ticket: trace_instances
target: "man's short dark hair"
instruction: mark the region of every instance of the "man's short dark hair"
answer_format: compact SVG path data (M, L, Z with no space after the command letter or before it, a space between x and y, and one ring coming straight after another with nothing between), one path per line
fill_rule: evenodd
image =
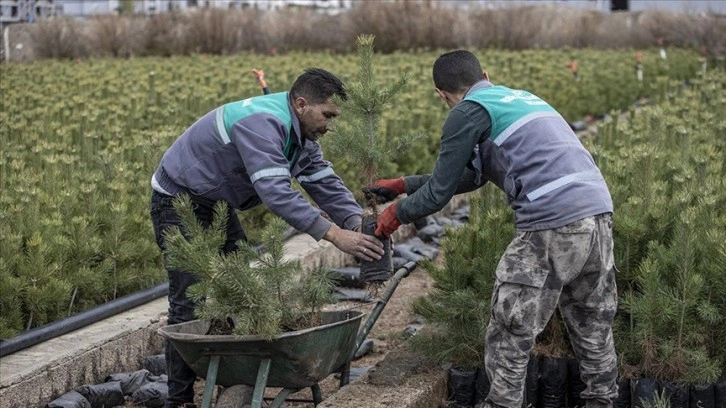
M461 92L465 91L477 82L483 80L483 71L479 61L471 52L464 50L456 50L445 53L438 57L433 66L433 76L435 87L441 90L449 92Z
M338 95L341 99L346 100L347 95L341 80L331 73L321 68L308 68L295 81L290 90L290 96L292 100L301 97L305 98L309 103L314 104L326 103L333 95Z

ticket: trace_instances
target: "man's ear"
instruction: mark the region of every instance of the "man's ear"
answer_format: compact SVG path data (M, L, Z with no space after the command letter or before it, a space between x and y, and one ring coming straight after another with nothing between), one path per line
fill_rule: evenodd
M487 71L483 71L483 78L484 80L489 81L489 76Z
M297 97L294 104L298 114L303 114L308 104L306 99L303 97Z
M448 102L448 94L444 91L441 90L437 88L435 88L436 91L439 96L444 102Z

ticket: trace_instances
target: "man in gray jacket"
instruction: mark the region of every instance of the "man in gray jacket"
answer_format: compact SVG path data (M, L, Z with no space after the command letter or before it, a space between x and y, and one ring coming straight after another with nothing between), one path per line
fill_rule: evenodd
M384 251L378 239L358 232L361 222L361 208L327 161L323 159L318 139L325 134L331 122L341 111L330 99L335 95L346 99L342 82L330 72L312 67L299 76L289 91L253 97L223 105L206 114L184 132L165 153L151 180L152 192L150 212L158 245L164 251L164 230L181 223L172 205L174 196L185 193L191 197L198 220L205 226L212 222L214 202L221 201L228 203L227 241L222 251L229 252L236 250L236 242L247 238L235 213L263 204L297 230L308 234L317 240L325 239L343 251L365 261L379 260ZM193 405L195 375L173 347L167 342L166 353L169 393L165 408ZM174 324L193 320L194 303L186 297L186 289L196 281L192 274L178 270L169 270L169 305L168 324ZM293 176L321 209L313 207L291 184Z
M581 376L587 387L581 395L589 407L608 407L617 395L616 381L617 371L612 325L617 303L611 217L613 206L607 185L593 159L558 112L542 99L529 92L492 84L475 56L468 51L458 50L441 55L434 64L433 77L437 92L451 110L443 126L440 151L432 174L380 180L366 188L383 202L392 200L405 192L408 196L390 205L379 216L376 234L388 236L400 226L440 210L456 194L475 190L490 181L504 192L515 215L517 233L498 264L490 319L486 336L485 365L492 386L483 406L521 408L526 368L535 340L558 306L566 324L573 349L579 361Z

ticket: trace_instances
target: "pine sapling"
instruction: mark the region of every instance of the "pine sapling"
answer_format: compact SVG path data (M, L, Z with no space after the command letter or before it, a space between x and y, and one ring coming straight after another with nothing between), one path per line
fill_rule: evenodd
M396 159L396 155L420 135L400 135L394 138L388 138L381 132L381 117L386 107L405 86L408 80L405 74L388 87L376 82L372 61L374 54L374 35L362 35L357 38L359 65L357 80L347 85L346 89L348 97L345 101L336 100L346 113L345 117L351 126L345 129L341 128L336 137L329 140L330 151L339 156L344 157L360 167L360 185L367 186L379 179L379 169ZM381 261L363 262L361 266L361 274L367 283L384 283L391 275L393 271L390 243L389 238L381 238L386 252ZM365 208L362 229L364 233L374 235L375 221L379 213L375 197L359 197L359 201L365 203Z
M167 266L174 269L184 270L194 275L199 281L187 290L187 295L196 302L195 316L210 323L210 334L259 335L269 339L285 331L297 330L319 324L322 305L332 302L331 295L334 282L329 272L323 271L304 273L299 262L285 259L284 246L284 236L287 224L279 218L273 218L261 233L265 252L258 252L252 245L241 241L237 243L239 249L226 254L220 252L226 238L227 205L219 201L215 206L213 219L209 227L204 227L195 217L190 199L186 196L180 196L173 202L181 221L181 228L173 227L165 232Z

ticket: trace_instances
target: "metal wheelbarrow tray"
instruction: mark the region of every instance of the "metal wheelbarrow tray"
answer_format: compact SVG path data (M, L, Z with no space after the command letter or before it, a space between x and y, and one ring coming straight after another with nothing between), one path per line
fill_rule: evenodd
M335 372L341 372L341 386L348 384L351 359L362 343L402 278L408 275L415 267L415 263L411 262L398 271L391 279L382 297L359 333L360 322L365 313L352 310L322 312L323 324L311 328L279 334L270 340L254 335L206 335L210 323L199 320L160 327L157 331L172 343L184 360L196 374L206 380L203 396L202 408L210 408L213 389L215 385L229 386L240 385L254 386L251 408L261 408L265 387L283 388L271 404L270 408L281 407L288 395L308 387L312 388L313 401L316 405L323 401L318 382Z

